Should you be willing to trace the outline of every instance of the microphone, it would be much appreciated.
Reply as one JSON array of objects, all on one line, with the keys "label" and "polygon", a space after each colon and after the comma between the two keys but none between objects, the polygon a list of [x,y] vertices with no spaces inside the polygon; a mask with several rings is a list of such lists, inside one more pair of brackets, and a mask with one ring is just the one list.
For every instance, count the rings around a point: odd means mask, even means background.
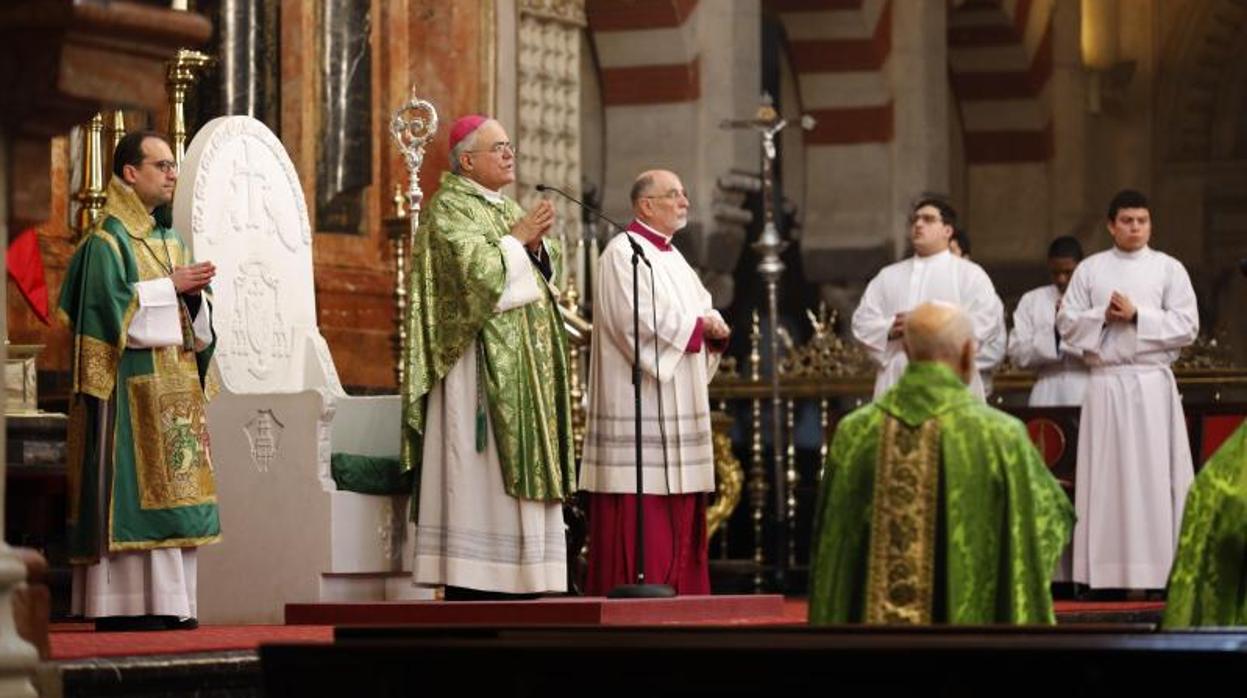
[{"label": "microphone", "polygon": [[600,210],[585,203],[556,187],[543,184],[536,184],[535,189],[539,192],[553,192],[570,201],[613,227],[618,231],[624,233],[632,248],[634,254],[638,256],[647,266],[651,266],[642,249],[632,236],[627,234],[627,229],[607,216]]}]

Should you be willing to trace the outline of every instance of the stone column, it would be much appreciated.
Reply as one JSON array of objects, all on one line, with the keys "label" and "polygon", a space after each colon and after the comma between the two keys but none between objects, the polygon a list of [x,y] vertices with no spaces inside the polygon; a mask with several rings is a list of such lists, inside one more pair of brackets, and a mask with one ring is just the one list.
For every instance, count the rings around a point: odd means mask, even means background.
[{"label": "stone column", "polygon": [[893,2],[892,49],[890,63],[890,79],[895,102],[892,180],[892,206],[887,217],[887,236],[893,243],[898,254],[904,252],[907,235],[906,219],[911,202],[922,192],[949,194],[949,98],[946,3],[934,2]]}]

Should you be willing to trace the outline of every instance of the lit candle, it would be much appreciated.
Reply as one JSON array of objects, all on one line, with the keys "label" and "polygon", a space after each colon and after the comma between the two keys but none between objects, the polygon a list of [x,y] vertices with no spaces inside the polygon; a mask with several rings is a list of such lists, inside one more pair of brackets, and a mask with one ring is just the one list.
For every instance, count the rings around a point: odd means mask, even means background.
[{"label": "lit candle", "polygon": [[187,11],[188,7],[187,0],[172,0],[171,5],[171,9],[177,11]]}]

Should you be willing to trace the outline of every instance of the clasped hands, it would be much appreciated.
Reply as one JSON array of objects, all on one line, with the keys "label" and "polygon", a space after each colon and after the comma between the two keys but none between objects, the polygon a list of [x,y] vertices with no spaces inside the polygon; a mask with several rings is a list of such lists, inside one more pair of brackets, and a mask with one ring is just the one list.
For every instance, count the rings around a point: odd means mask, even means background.
[{"label": "clasped hands", "polygon": [[893,323],[888,332],[888,341],[904,338],[904,325],[907,313],[902,312],[895,315]]},{"label": "clasped hands", "polygon": [[553,204],[549,200],[543,199],[511,228],[510,234],[517,239],[528,249],[535,250],[552,228],[555,218],[555,212]]},{"label": "clasped hands", "polygon": [[1137,308],[1127,297],[1119,292],[1114,291],[1111,296],[1105,314],[1105,318],[1106,322],[1135,322],[1137,315]]},{"label": "clasped hands", "polygon": [[721,318],[717,313],[708,313],[702,317],[704,336],[712,340],[724,340],[729,338],[731,333],[730,327]]},{"label": "clasped hands", "polygon": [[183,266],[176,266],[169,277],[172,281],[176,292],[180,294],[196,295],[211,282],[215,275],[216,268],[212,262],[205,261]]}]

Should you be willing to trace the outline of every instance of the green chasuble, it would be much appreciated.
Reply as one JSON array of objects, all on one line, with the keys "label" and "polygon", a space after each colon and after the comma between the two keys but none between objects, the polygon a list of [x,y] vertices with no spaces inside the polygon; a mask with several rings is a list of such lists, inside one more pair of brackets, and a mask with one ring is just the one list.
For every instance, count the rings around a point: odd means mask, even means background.
[{"label": "green chasuble", "polygon": [[856,623],[926,624],[1054,623],[1050,586],[1052,571],[1073,527],[1072,505],[1033,445],[1022,422],[977,400],[950,369],[939,363],[910,363],[899,382],[874,402],[850,413],[838,424],[823,471],[815,514],[812,548],[809,619],[813,624]]},{"label": "green chasuble", "polygon": [[1247,423],[1244,423],[1216,452],[1197,476],[1187,496],[1181,531],[1175,561],[1170,574],[1163,627],[1169,629],[1199,626],[1247,626]]},{"label": "green chasuble", "polygon": [[84,236],[69,263],[60,294],[57,315],[70,327],[73,337],[71,413],[67,449],[69,492],[69,556],[74,563],[93,563],[103,553],[201,545],[219,540],[220,532],[213,473],[208,448],[204,380],[214,344],[196,353],[187,303],[210,302],[207,295],[181,303],[183,346],[135,349],[127,346],[128,327],[140,305],[135,283],[169,276],[173,266],[190,264],[190,252],[173,229],[158,226],[131,188],[115,178],[110,182],[100,223]]},{"label": "green chasuble", "polygon": [[[413,481],[418,491],[427,395],[478,339],[477,365],[478,384],[486,387],[477,398],[478,428],[484,429],[483,410],[487,409],[501,465],[507,495],[530,500],[558,501],[574,492],[575,476],[566,338],[554,291],[534,266],[530,270],[545,293],[541,300],[495,314],[507,277],[501,240],[525,214],[517,202],[505,196],[500,203],[490,203],[476,185],[460,175],[445,173],[423,216],[412,250],[403,395],[403,434],[401,458],[403,470],[417,469]],[[546,245],[555,274],[560,268],[559,246],[547,238]],[[483,430],[478,436],[478,450],[484,451]]]}]

